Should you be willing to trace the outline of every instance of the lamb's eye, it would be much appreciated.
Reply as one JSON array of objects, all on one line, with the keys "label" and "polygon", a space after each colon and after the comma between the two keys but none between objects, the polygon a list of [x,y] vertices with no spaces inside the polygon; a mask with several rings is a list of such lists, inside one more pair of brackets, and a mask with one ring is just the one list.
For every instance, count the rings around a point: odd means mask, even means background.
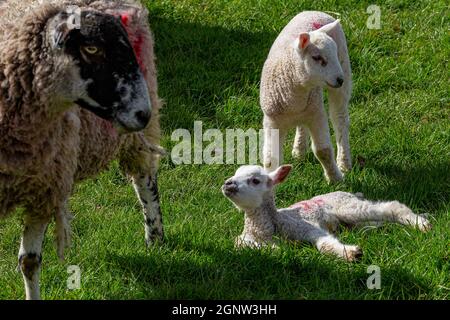
[{"label": "lamb's eye", "polygon": [[100,55],[102,52],[100,48],[95,46],[83,46],[82,48],[87,54],[92,55]]},{"label": "lamb's eye", "polygon": [[256,178],[254,178],[250,181],[255,185],[256,185],[260,184],[260,180]]},{"label": "lamb's eye", "polygon": [[320,55],[315,55],[317,56],[312,56],[312,59],[317,62],[321,64],[322,66],[326,66],[327,65],[327,61]]}]

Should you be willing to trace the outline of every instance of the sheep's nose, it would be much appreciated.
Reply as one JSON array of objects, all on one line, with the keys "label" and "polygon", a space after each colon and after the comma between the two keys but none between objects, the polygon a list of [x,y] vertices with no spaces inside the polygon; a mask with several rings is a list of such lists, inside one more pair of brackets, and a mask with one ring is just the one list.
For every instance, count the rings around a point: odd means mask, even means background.
[{"label": "sheep's nose", "polygon": [[344,82],[344,79],[340,77],[339,76],[336,80],[336,82],[338,85],[338,87],[341,87]]},{"label": "sheep's nose", "polygon": [[144,128],[146,127],[149,122],[151,117],[151,113],[147,111],[138,111],[135,113],[135,117],[138,123]]}]

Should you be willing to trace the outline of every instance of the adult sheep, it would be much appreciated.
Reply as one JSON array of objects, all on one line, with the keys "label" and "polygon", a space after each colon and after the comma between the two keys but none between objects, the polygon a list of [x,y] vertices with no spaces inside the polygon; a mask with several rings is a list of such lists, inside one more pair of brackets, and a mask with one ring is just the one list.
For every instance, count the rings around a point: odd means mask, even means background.
[{"label": "adult sheep", "polygon": [[55,217],[58,252],[61,259],[70,234],[70,215],[67,210],[67,204],[75,183],[95,175],[107,167],[114,158],[118,158],[122,169],[131,177],[144,209],[146,238],[147,244],[163,237],[162,223],[157,184],[158,146],[160,138],[159,113],[161,102],[158,96],[152,37],[148,24],[148,12],[138,1],[122,1],[56,0],[45,1],[23,0],[8,0],[0,6],[0,218],[4,218],[18,207],[24,208],[24,228],[19,254],[19,267],[23,274],[27,299],[40,299],[39,279],[43,238],[49,222]]}]

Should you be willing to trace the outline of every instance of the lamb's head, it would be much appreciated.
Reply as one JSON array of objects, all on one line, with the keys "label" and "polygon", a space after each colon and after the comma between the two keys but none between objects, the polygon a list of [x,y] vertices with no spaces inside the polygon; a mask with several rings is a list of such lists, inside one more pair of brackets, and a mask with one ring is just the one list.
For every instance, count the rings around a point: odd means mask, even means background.
[{"label": "lamb's head", "polygon": [[338,58],[337,47],[336,42],[329,36],[340,26],[339,19],[314,31],[301,33],[295,41],[294,46],[296,52],[302,62],[300,71],[304,85],[319,86],[327,85],[334,88],[338,88],[342,86],[344,79],[343,71]]},{"label": "lamb's head", "polygon": [[120,131],[130,132],[145,129],[151,117],[151,105],[148,88],[126,31],[118,18],[111,15],[89,10],[81,10],[77,13],[62,11],[47,22],[46,34],[47,41],[52,53],[55,67],[54,76],[61,83],[54,90],[58,100],[67,104],[76,103],[81,107],[91,111],[100,117],[111,122]]},{"label": "lamb's head", "polygon": [[273,190],[274,186],[284,181],[293,167],[289,165],[283,165],[274,171],[269,173],[260,166],[243,166],[238,169],[233,177],[227,179],[222,187],[223,194],[239,208],[245,211],[250,211],[261,207],[266,200],[273,201]]}]

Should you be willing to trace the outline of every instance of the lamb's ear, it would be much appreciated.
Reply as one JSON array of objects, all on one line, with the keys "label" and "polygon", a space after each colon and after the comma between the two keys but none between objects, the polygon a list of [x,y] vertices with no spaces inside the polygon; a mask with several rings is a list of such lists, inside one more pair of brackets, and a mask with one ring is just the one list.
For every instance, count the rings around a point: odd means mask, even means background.
[{"label": "lamb's ear", "polygon": [[69,38],[71,34],[81,28],[81,16],[79,13],[67,11],[63,11],[58,14],[54,17],[50,23],[50,29],[52,45],[55,48],[62,48]]},{"label": "lamb's ear", "polygon": [[310,37],[309,33],[305,32],[300,34],[298,39],[299,43],[298,42],[299,49],[304,50],[310,43]]},{"label": "lamb's ear", "polygon": [[340,26],[340,20],[338,19],[333,22],[330,23],[323,26],[319,29],[318,29],[315,31],[323,32],[329,35],[331,33],[339,26]]},{"label": "lamb's ear", "polygon": [[273,172],[269,174],[269,176],[273,182],[274,185],[280,184],[280,183],[284,182],[292,169],[292,166],[290,165],[282,165]]}]

